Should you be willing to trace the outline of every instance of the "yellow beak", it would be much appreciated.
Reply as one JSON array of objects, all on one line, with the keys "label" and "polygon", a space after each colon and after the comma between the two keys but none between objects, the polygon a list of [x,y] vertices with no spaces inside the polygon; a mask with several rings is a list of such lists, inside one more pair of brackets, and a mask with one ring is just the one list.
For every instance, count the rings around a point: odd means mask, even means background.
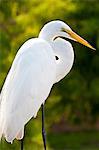
[{"label": "yellow beak", "polygon": [[95,48],[91,46],[88,42],[78,35],[73,31],[71,30],[65,30],[65,32],[67,32],[70,36],[72,38],[78,42],[94,50],[97,50]]}]

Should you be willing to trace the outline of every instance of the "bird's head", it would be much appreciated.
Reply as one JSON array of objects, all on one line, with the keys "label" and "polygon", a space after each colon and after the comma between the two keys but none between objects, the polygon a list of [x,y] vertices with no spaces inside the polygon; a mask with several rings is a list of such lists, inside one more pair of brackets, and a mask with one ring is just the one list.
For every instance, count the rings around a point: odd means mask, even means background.
[{"label": "bird's head", "polygon": [[91,46],[88,42],[74,32],[67,24],[62,21],[56,20],[57,21],[52,21],[46,24],[42,29],[39,35],[39,37],[44,39],[50,42],[51,41],[53,41],[59,37],[65,39],[70,39],[80,43],[94,50],[95,50],[95,48]]}]

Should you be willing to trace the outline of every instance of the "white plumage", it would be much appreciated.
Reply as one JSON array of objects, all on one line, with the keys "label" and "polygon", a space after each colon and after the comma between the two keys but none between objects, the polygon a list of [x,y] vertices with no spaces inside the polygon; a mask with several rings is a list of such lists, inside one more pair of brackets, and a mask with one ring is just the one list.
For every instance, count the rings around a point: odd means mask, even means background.
[{"label": "white plumage", "polygon": [[[74,58],[74,54],[73,49],[70,43],[58,37],[64,37],[72,39],[74,38],[67,32],[61,31],[64,29],[63,28],[72,32],[72,31],[68,25],[61,21],[53,21],[44,26],[44,27],[41,31],[39,37],[34,39],[31,39],[24,43],[19,50],[15,58],[4,85],[0,96],[0,139],[3,135],[4,136],[8,142],[12,142],[15,138],[18,139],[22,139],[24,135],[24,127],[27,122],[33,117],[36,117],[38,111],[42,103],[44,103],[47,98],[54,83],[55,83],[62,79],[70,70],[73,64]],[[56,55],[60,59],[58,60],[54,59]],[[75,37],[74,40],[76,40]]]},{"label": "white plumage", "polygon": [[[35,117],[41,105],[46,99],[55,80],[55,70],[56,72],[55,58],[52,49],[48,43],[43,40],[39,39],[31,39],[23,45],[16,56],[4,86],[1,95],[2,99],[1,106],[0,111],[1,109],[0,120],[0,126],[2,123],[2,131],[8,142],[11,142],[28,121],[33,117]],[[50,79],[49,77],[50,74]]]}]

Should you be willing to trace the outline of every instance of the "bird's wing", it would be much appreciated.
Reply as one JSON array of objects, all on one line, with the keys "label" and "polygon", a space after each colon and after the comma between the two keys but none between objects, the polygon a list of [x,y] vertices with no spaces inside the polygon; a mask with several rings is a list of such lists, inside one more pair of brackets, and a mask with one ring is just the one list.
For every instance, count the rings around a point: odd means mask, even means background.
[{"label": "bird's wing", "polygon": [[1,97],[2,101],[1,100],[0,117],[0,132],[5,136],[7,141],[11,142],[15,138],[18,133],[24,126],[33,116],[35,117],[41,105],[46,99],[50,91],[55,79],[55,63],[54,56],[53,52],[51,48],[47,43],[42,40],[33,40],[32,38],[32,41],[27,43],[21,48],[17,54],[13,63],[10,71],[5,82],[3,89],[1,93]]}]

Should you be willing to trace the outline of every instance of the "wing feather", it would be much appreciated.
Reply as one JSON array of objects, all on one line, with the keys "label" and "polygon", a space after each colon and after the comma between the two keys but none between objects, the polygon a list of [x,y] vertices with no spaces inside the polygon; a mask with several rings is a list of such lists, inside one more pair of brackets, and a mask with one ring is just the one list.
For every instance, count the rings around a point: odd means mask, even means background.
[{"label": "wing feather", "polygon": [[48,96],[55,79],[55,68],[56,68],[53,51],[51,47],[45,41],[36,39],[32,39],[23,45],[17,54],[13,63],[10,71],[5,82],[3,89],[1,93],[1,97],[2,101],[1,100],[0,117],[0,134],[2,137],[2,133],[3,134],[8,142],[12,142],[16,137],[17,139],[17,135],[20,135],[20,131],[24,126],[32,117],[36,117],[38,111],[41,105],[46,99]]}]

